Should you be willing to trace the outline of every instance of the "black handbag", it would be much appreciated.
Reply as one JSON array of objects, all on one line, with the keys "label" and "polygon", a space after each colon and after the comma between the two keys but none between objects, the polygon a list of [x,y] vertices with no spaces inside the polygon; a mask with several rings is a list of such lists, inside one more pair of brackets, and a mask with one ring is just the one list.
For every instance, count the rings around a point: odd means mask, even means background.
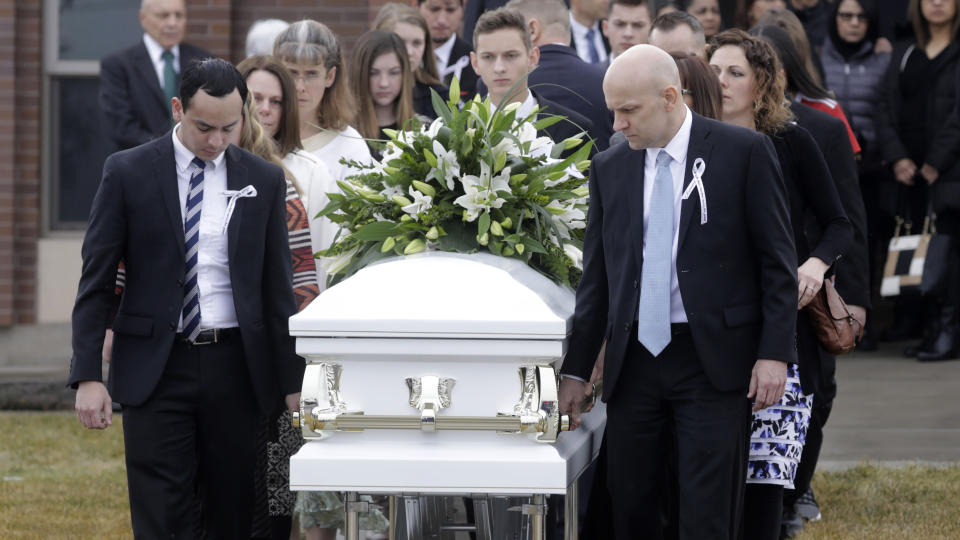
[{"label": "black handbag", "polygon": [[900,216],[895,217],[896,227],[894,235],[889,244],[880,291],[881,296],[892,297],[907,295],[938,295],[944,292],[953,255],[950,236],[936,233],[936,214],[932,211],[932,200],[929,204],[922,231],[918,234],[911,234],[911,223]]}]

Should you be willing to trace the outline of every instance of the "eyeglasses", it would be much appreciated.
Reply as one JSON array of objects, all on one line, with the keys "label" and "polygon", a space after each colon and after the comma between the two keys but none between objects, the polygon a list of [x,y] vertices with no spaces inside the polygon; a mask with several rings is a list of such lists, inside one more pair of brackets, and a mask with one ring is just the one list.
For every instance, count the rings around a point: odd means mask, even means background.
[{"label": "eyeglasses", "polygon": [[861,22],[868,22],[867,14],[862,13],[838,12],[837,15],[839,18],[845,22],[851,22],[855,19]]},{"label": "eyeglasses", "polygon": [[684,89],[681,90],[682,95],[693,95],[693,92],[690,90],[684,88]]}]

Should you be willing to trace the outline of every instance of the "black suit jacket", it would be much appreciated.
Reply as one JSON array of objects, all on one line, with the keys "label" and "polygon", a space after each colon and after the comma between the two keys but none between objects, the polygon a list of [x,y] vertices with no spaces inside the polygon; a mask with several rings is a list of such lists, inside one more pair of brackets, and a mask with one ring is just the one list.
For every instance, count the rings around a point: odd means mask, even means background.
[{"label": "black suit jacket", "polygon": [[[783,179],[768,137],[693,114],[684,185],[691,183],[693,161],[702,157],[707,165],[703,176],[709,221],[701,225],[700,201],[695,191],[681,206],[676,266],[680,290],[697,352],[709,381],[720,391],[746,391],[752,367],[758,358],[796,362],[795,333],[797,310],[797,263]],[[578,289],[571,337],[561,372],[588,379],[604,337],[607,341],[604,371],[604,400],[609,400],[617,388],[617,379],[624,361],[628,341],[638,339],[634,332],[638,309],[643,256],[643,178],[645,151],[633,151],[625,142],[595,156],[590,173],[590,206],[584,246],[584,273]]]},{"label": "black suit jacket", "polygon": [[[82,272],[73,314],[73,354],[68,384],[101,380],[101,354],[105,330],[112,323],[114,338],[108,388],[114,401],[135,407],[148,399],[160,379],[172,347],[183,302],[185,263],[183,222],[180,207],[173,143],[169,135],[109,157],[104,166],[103,178],[93,204],[82,250]],[[231,284],[248,373],[262,411],[272,410],[283,395],[300,391],[304,362],[294,354],[294,341],[288,334],[288,318],[297,312],[291,284],[292,273],[285,216],[285,179],[279,168],[231,145],[225,156],[228,189],[239,190],[250,184],[256,188],[257,196],[239,199],[228,227],[228,253]],[[122,258],[126,268],[126,287],[121,299],[114,292],[117,264]]]},{"label": "black suit jacket", "polygon": [[596,141],[597,150],[606,150],[610,138],[613,133],[611,116],[606,104],[602,86],[605,71],[603,67],[587,63],[578,57],[575,50],[568,46],[550,44],[539,47],[541,55],[538,66],[529,75],[528,84],[539,95],[568,109],[577,111],[589,118],[593,125],[590,135]]},{"label": "black suit jacket", "polygon": [[[867,308],[871,308],[866,213],[860,189],[856,160],[843,121],[831,115],[799,103],[793,102],[790,107],[799,125],[807,130],[813,137],[823,156],[837,189],[843,209],[853,228],[853,240],[840,261],[835,264],[836,286],[838,291],[847,303]],[[810,229],[816,226],[808,223],[806,227]]]},{"label": "black suit jacket", "polygon": [[[589,133],[593,126],[590,120],[577,112],[544,98],[536,92],[531,91],[538,103],[540,111],[537,119],[552,116],[565,116],[566,120],[561,121],[546,128],[542,131],[556,143],[559,143],[569,138],[577,136],[584,132]],[[576,147],[563,153],[564,158],[580,148]],[[592,150],[591,154],[596,153]]]},{"label": "black suit jacket", "polygon": [[[478,75],[473,69],[468,61],[461,71],[461,75],[459,80],[461,95],[464,99],[474,96],[477,90]],[[473,47],[458,36],[457,36],[450,54],[448,65],[454,65],[460,58],[465,57],[469,59],[469,55]],[[444,85],[449,88],[454,74],[444,77]]]},{"label": "black suit jacket", "polygon": [[[611,51],[611,46],[609,41],[606,35],[602,31],[602,20],[601,22],[601,29],[598,31],[600,35],[604,48],[607,54],[607,60],[603,61],[597,65],[602,65],[604,68],[610,65],[609,64]],[[573,37],[572,31],[571,34],[570,47],[574,49],[579,56],[581,51],[576,47],[576,41]]]},{"label": "black suit jacket", "polygon": [[[131,148],[157,138],[170,130],[172,123],[170,108],[145,45],[142,41],[136,45],[102,58],[100,73],[99,102],[108,131],[119,149]],[[180,43],[180,73],[192,62],[214,56],[207,51],[185,43]]]}]

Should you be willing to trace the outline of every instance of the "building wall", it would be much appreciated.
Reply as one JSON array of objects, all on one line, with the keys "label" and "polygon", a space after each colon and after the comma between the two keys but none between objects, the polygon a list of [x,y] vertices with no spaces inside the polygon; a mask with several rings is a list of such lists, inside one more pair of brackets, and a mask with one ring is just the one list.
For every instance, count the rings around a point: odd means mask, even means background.
[{"label": "building wall", "polygon": [[[0,328],[37,323],[55,323],[68,321],[80,272],[79,250],[82,238],[81,233],[59,233],[43,236],[43,221],[49,218],[43,206],[42,145],[45,124],[43,54],[44,34],[43,17],[44,0],[0,0]],[[246,32],[255,19],[276,18],[293,21],[303,18],[314,18],[330,26],[341,38],[347,57],[360,35],[367,30],[377,11],[388,0],[187,0],[188,12],[187,41],[235,62],[243,58]],[[131,44],[117,43],[118,49]]]}]

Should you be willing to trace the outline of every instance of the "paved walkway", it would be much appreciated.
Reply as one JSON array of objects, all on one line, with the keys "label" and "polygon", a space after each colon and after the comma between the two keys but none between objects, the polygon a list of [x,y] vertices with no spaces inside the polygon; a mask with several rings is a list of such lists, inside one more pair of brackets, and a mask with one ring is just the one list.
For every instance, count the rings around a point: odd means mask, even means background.
[{"label": "paved walkway", "polygon": [[934,363],[921,363],[900,355],[905,343],[881,343],[879,352],[856,353],[838,358],[838,393],[831,416],[825,429],[825,440],[821,455],[822,468],[843,468],[865,460],[884,462],[922,461],[943,463],[960,461],[960,360]]}]

